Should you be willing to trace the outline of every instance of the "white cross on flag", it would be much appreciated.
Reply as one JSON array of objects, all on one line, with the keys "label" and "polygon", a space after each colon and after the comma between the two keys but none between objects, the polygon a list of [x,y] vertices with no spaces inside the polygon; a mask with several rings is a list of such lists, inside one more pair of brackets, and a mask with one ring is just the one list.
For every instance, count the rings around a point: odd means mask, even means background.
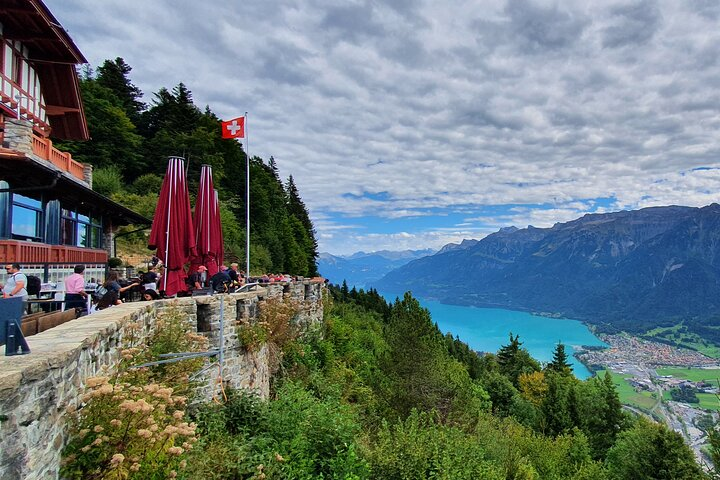
[{"label": "white cross on flag", "polygon": [[222,123],[222,138],[244,138],[245,134],[245,117],[239,117],[226,122],[224,120]]}]

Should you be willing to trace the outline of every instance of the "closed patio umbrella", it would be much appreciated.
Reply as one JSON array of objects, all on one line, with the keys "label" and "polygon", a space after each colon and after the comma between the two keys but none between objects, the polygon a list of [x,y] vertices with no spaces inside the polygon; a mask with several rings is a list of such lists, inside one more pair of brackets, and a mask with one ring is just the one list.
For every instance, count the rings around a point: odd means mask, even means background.
[{"label": "closed patio umbrella", "polygon": [[207,269],[209,278],[218,272],[223,260],[224,250],[217,192],[214,188],[212,174],[212,167],[208,165],[202,165],[198,194],[196,202],[194,219],[197,251],[197,256],[193,261],[193,266],[204,265]]},{"label": "closed patio umbrella", "polygon": [[153,222],[148,246],[151,250],[157,248],[157,257],[161,259],[165,266],[165,273],[160,283],[160,288],[168,297],[187,290],[185,280],[187,275],[183,267],[196,252],[196,246],[183,158],[170,156],[166,175],[163,181]]}]

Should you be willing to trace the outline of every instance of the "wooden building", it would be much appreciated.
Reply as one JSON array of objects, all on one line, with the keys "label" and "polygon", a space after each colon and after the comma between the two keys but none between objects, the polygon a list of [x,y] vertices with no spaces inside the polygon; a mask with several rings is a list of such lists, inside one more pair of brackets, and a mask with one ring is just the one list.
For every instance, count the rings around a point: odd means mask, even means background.
[{"label": "wooden building", "polygon": [[92,167],[73,160],[70,154],[54,148],[51,138],[70,140],[87,140],[89,136],[80,93],[76,66],[87,62],[64,29],[40,0],[3,0],[0,4],[0,263],[19,262],[25,273],[37,274],[46,282],[58,281],[71,272],[73,264],[86,264],[86,278],[104,278],[109,256],[113,254],[113,236],[118,226],[130,224],[149,224],[149,220],[92,190]]}]

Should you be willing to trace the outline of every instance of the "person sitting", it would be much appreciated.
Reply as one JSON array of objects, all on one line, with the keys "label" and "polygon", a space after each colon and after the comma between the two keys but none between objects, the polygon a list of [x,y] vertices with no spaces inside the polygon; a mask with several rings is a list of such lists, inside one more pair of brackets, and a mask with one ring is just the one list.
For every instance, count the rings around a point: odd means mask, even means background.
[{"label": "person sitting", "polygon": [[135,286],[139,286],[139,283],[132,283],[126,286],[121,287],[118,281],[118,274],[111,271],[103,285],[105,292],[99,300],[96,307],[98,311],[110,306],[122,304],[122,301],[119,297],[121,293]]},{"label": "person sitting", "polygon": [[65,288],[65,308],[68,310],[74,307],[81,315],[87,312],[87,293],[84,291],[85,287],[85,280],[83,274],[86,266],[79,264],[74,267],[74,273],[69,276],[64,280]]},{"label": "person sitting", "polygon": [[143,274],[141,278],[142,285],[145,290],[153,290],[157,291],[157,283],[159,276],[157,272],[157,267],[152,265],[148,268],[148,272]]},{"label": "person sitting", "polygon": [[203,265],[199,265],[196,272],[191,274],[187,278],[187,284],[190,290],[193,291],[202,290],[205,286],[207,282],[207,268]]},{"label": "person sitting", "polygon": [[158,300],[159,298],[159,294],[154,290],[151,289],[147,289],[143,291],[143,300],[145,301],[149,301]]},{"label": "person sitting", "polygon": [[232,282],[230,277],[227,272],[227,268],[225,271],[222,270],[212,276],[210,280],[213,292],[218,293],[228,293]]}]

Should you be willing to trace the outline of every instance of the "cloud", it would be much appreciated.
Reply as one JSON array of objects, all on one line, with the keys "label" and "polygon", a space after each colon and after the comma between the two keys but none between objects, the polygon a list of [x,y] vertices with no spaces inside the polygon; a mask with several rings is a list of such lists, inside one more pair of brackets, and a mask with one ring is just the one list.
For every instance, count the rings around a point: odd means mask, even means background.
[{"label": "cloud", "polygon": [[[559,2],[548,0],[450,0],[442,5],[423,1],[331,0],[239,3],[214,1],[98,2],[90,0],[47,0],[47,4],[93,65],[120,55],[133,67],[131,78],[151,100],[153,91],[185,82],[198,105],[208,104],[223,119],[249,111],[250,154],[276,158],[282,177],[292,174],[316,224],[322,249],[376,249],[417,242],[414,248],[475,236],[479,229],[517,224],[549,225],[595,210],[669,204],[703,205],[717,200],[720,159],[720,28],[720,2],[709,0],[612,0],[608,2]],[[463,219],[444,214],[464,210],[466,218],[495,217],[488,223],[454,227]],[[509,213],[507,206],[527,205],[528,211]],[[409,233],[411,238],[393,237],[391,231]],[[609,199],[600,206],[590,204],[593,199]],[[502,215],[486,213],[494,207],[502,208]]]}]

